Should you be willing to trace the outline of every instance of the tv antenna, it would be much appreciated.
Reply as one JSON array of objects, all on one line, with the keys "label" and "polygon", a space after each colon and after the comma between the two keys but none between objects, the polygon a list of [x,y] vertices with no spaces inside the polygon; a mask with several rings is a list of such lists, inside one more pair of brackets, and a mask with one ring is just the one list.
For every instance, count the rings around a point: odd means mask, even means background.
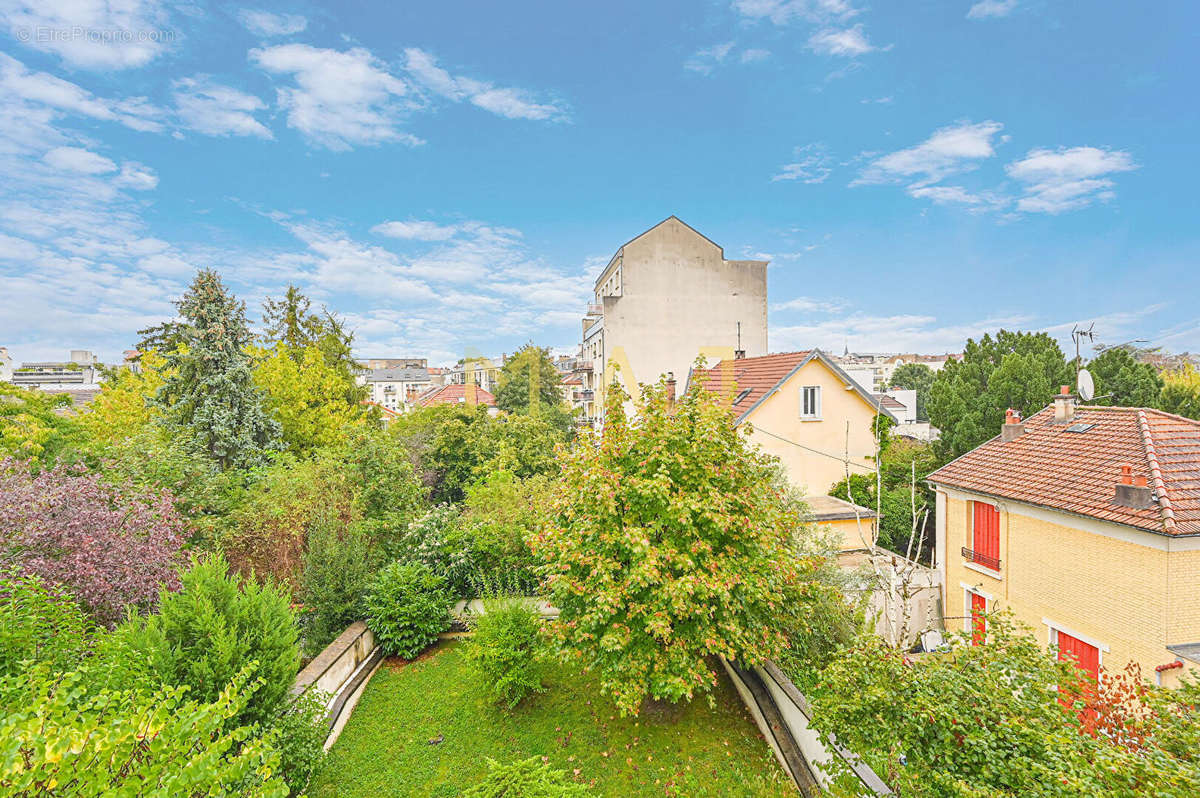
[{"label": "tv antenna", "polygon": [[1086,338],[1089,342],[1094,344],[1094,321],[1085,330],[1078,325],[1074,326],[1071,335],[1075,345],[1076,353],[1075,361],[1076,373],[1076,389],[1077,393],[1083,401],[1090,401],[1094,396],[1094,381],[1090,373],[1082,367],[1081,348],[1081,341]]}]

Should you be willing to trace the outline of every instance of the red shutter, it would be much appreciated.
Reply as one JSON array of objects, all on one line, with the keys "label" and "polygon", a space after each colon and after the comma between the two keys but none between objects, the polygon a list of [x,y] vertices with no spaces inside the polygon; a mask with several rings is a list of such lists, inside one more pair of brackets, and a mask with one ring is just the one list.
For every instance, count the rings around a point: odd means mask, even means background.
[{"label": "red shutter", "polygon": [[1063,660],[1073,659],[1079,668],[1089,674],[1092,679],[1098,679],[1100,655],[1100,651],[1097,647],[1084,642],[1061,631],[1057,631],[1058,645],[1058,659]]},{"label": "red shutter", "polygon": [[986,618],[983,616],[986,611],[986,598],[980,594],[970,593],[971,600],[972,640],[972,645],[980,645],[984,642],[986,635]]},{"label": "red shutter", "polygon": [[989,503],[973,501],[973,533],[972,550],[990,567],[995,567],[998,571],[999,555],[999,513],[997,508]]}]

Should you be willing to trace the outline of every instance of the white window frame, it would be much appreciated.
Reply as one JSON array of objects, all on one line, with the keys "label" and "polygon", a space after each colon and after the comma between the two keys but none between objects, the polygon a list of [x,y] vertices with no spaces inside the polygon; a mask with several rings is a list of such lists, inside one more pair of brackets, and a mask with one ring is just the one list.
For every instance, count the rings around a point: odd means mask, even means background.
[{"label": "white window frame", "polygon": [[963,592],[963,605],[964,609],[963,630],[966,633],[973,633],[972,625],[973,617],[971,611],[971,601],[970,597],[972,594],[982,596],[985,600],[985,606],[984,610],[985,614],[994,608],[995,597],[976,586],[968,584],[964,582],[959,582]]},{"label": "white window frame", "polygon": [[1063,633],[1097,649],[1098,653],[1098,666],[1103,669],[1104,654],[1110,651],[1110,647],[1095,638],[1079,633],[1068,627],[1044,617],[1041,622],[1048,627],[1048,646],[1057,656],[1058,648],[1058,633]]},{"label": "white window frame", "polygon": [[[821,420],[822,407],[821,386],[815,385],[806,385],[800,387],[800,417],[804,420]],[[805,413],[805,405],[806,395],[809,390],[813,391],[815,408],[813,413]]]}]

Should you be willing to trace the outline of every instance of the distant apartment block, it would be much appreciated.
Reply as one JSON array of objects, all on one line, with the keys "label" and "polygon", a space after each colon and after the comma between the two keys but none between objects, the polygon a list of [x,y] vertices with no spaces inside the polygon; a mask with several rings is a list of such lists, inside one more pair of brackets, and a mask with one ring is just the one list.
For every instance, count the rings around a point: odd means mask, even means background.
[{"label": "distant apartment block", "polygon": [[669,373],[682,384],[698,355],[706,355],[709,364],[738,355],[752,357],[767,354],[767,261],[726,259],[722,248],[673,215],[620,247],[595,282],[593,299],[583,320],[579,371],[587,401],[581,401],[586,420],[600,421],[605,387],[618,368],[620,382],[636,395],[636,383],[652,383]]},{"label": "distant apartment block", "polygon": [[19,368],[11,368],[11,359],[6,350],[0,350],[0,373],[5,374],[4,380],[26,389],[36,389],[46,393],[70,395],[74,404],[79,405],[89,402],[100,391],[100,384],[103,380],[102,365],[95,354],[87,350],[71,350],[67,361],[23,362]]},{"label": "distant apartment block", "polygon": [[502,355],[500,359],[495,359],[484,357],[473,357],[465,358],[446,371],[444,385],[476,385],[493,395],[498,389],[500,370],[507,357]]},{"label": "distant apartment block", "polygon": [[360,373],[359,381],[369,389],[368,400],[387,410],[400,413],[415,402],[417,397],[432,387],[433,383],[428,370],[422,366],[372,368]]},{"label": "distant apartment block", "polygon": [[367,369],[375,370],[378,369],[424,369],[428,367],[428,362],[427,358],[371,358],[360,361]]}]

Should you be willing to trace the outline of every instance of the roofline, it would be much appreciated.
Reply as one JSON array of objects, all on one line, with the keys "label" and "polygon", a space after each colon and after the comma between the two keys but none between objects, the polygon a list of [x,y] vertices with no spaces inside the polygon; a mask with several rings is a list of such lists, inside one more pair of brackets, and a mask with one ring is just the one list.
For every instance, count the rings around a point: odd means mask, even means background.
[{"label": "roofline", "polygon": [[[600,285],[602,280],[608,272],[613,263],[626,247],[655,229],[672,220],[676,221],[718,249],[722,260],[726,260],[723,247],[681,219],[676,214],[672,214],[622,244],[614,253],[594,283],[594,288]],[[768,261],[754,261],[766,263]]]},{"label": "roofline", "polygon": [[787,382],[792,376],[815,358],[821,362],[827,367],[840,379],[853,389],[868,405],[876,410],[877,414],[884,414],[898,424],[899,420],[889,409],[882,406],[881,401],[876,401],[873,396],[864,389],[817,347],[809,351],[808,355],[772,388],[736,419],[735,424],[740,424],[755,410],[769,398],[780,390],[783,384]]},{"label": "roofline", "polygon": [[1038,507],[1097,522],[1108,523],[1163,537],[1169,539],[1200,537],[1200,532],[1188,533],[1170,533],[1160,529],[1149,529],[1124,522],[1108,519],[1070,510],[1057,506],[991,493],[976,489],[963,487],[954,484],[933,479],[931,475],[924,480],[935,487],[941,486],[994,499],[1023,504],[1034,507]]}]

